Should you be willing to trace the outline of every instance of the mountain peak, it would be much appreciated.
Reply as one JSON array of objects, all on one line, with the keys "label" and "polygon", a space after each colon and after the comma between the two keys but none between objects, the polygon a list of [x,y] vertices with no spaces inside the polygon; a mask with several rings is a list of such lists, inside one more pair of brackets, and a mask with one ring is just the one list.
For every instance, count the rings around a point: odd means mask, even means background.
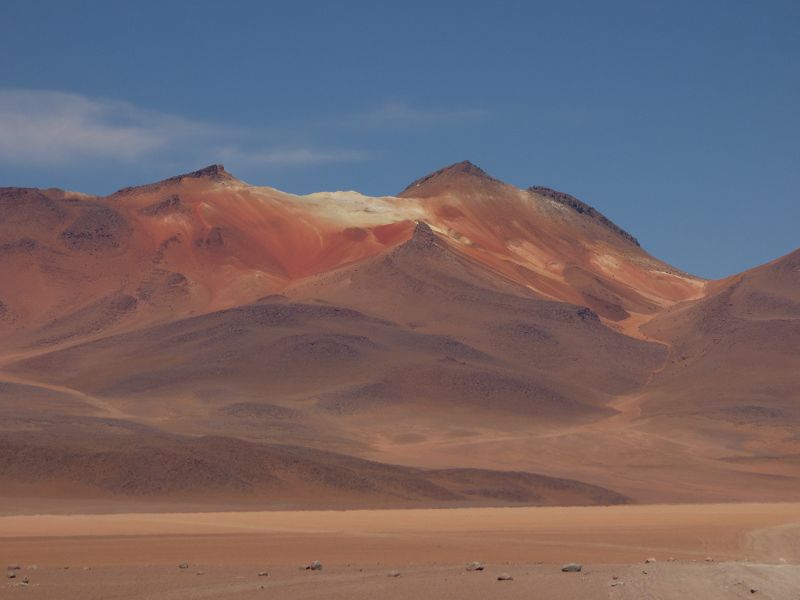
[{"label": "mountain peak", "polygon": [[226,171],[223,165],[219,164],[213,164],[189,173],[179,175],[168,179],[167,181],[178,180],[186,178],[207,178],[216,181],[230,181],[235,179],[231,174]]},{"label": "mountain peak", "polygon": [[497,179],[488,175],[485,171],[468,160],[465,160],[442,168],[414,181],[405,188],[399,195],[409,197],[423,197],[436,194],[440,189],[452,186],[458,183],[472,182],[491,183],[502,183]]},{"label": "mountain peak", "polygon": [[529,186],[528,192],[545,197],[571,209],[603,225],[639,248],[640,244],[636,238],[610,220],[601,213],[591,206],[571,195],[545,186]]},{"label": "mountain peak", "polygon": [[479,177],[489,177],[485,171],[470,161],[468,160],[462,161],[441,169],[442,172],[459,173]]},{"label": "mountain peak", "polygon": [[191,172],[178,175],[153,183],[138,186],[126,187],[117,191],[114,195],[124,195],[137,192],[158,189],[166,185],[176,184],[186,179],[203,179],[214,182],[229,182],[238,181],[235,177],[225,170],[224,166],[220,164],[214,164]]}]

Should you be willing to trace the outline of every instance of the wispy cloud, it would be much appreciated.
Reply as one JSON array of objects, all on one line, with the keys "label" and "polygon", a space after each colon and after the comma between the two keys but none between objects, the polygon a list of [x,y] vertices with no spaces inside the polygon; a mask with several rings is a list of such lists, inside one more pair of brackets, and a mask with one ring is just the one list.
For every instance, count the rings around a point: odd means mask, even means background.
[{"label": "wispy cloud", "polygon": [[360,161],[371,159],[372,155],[366,152],[342,149],[317,149],[306,147],[291,148],[271,150],[248,150],[241,148],[228,146],[219,149],[218,156],[222,160],[243,164],[257,166],[291,166]]},{"label": "wispy cloud", "polygon": [[88,160],[110,160],[132,162],[146,162],[166,157],[193,161],[226,160],[241,165],[284,167],[363,160],[370,156],[362,151],[292,144],[284,145],[270,139],[270,135],[186,119],[181,116],[143,109],[122,101],[94,98],[78,94],[58,91],[0,90],[0,164],[46,167],[79,164]]},{"label": "wispy cloud", "polygon": [[427,108],[415,107],[403,102],[387,102],[378,108],[360,113],[353,117],[353,121],[362,125],[374,127],[387,126],[406,126],[423,125],[427,126],[444,125],[483,118],[488,114],[485,110],[476,108]]},{"label": "wispy cloud", "polygon": [[95,99],[76,94],[61,92],[18,90],[0,91],[0,160],[10,164],[43,165],[68,164],[95,157],[122,160],[134,160],[164,149],[179,140],[210,133],[209,127],[175,116],[139,109],[125,102]]},{"label": "wispy cloud", "polygon": [[230,167],[297,168],[305,166],[363,161],[375,158],[375,153],[341,146],[337,141],[341,139],[360,139],[367,142],[379,131],[403,128],[444,126],[485,117],[485,111],[473,108],[421,108],[402,102],[388,102],[370,110],[309,125],[308,121],[288,131],[285,123],[278,128],[284,132],[245,129],[189,119],[179,115],[145,109],[124,101],[92,97],[64,91],[0,90],[0,164],[46,168],[112,161],[141,164],[163,163],[202,164],[211,161],[225,161]]}]

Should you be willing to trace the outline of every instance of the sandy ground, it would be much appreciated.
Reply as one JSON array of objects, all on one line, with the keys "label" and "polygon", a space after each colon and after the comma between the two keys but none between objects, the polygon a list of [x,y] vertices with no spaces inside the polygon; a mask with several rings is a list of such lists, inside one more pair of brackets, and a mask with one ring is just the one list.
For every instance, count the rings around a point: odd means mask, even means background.
[{"label": "sandy ground", "polygon": [[[800,600],[800,504],[759,504],[539,508],[206,513],[0,516],[0,564],[20,564],[17,577],[0,582],[0,597],[85,599],[204,598],[527,598],[721,598],[751,597]],[[559,565],[568,561],[584,563],[581,574],[561,573]],[[463,565],[472,560],[484,561],[486,571],[468,574]],[[321,572],[308,572],[299,567],[316,559],[326,566]],[[514,581],[497,581],[498,574],[512,574]],[[649,556],[658,559],[653,565],[643,563]],[[184,570],[177,566],[184,560],[190,565]]]},{"label": "sandy ground", "polygon": [[[358,566],[325,568],[320,572],[309,572],[289,567],[270,568],[268,576],[259,576],[254,568],[193,565],[183,570],[173,567],[109,567],[84,569],[20,571],[29,575],[31,583],[21,585],[12,583],[0,584],[0,597],[78,600],[137,599],[181,600],[200,599],[322,599],[341,600],[470,599],[605,600],[727,600],[741,598],[792,600],[800,597],[800,568],[793,565],[756,565],[736,563],[704,564],[665,563],[653,565],[587,565],[582,573],[562,573],[557,566],[522,564],[487,564],[484,572],[467,572],[462,566],[404,566],[397,577],[391,576],[391,566]],[[500,573],[507,573],[514,578],[510,581],[497,581]]]}]

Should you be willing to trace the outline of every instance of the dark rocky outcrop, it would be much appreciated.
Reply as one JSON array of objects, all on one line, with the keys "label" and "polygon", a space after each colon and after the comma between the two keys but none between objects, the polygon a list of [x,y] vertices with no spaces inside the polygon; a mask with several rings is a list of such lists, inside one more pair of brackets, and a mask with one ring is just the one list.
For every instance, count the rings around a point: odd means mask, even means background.
[{"label": "dark rocky outcrop", "polygon": [[87,207],[61,234],[61,238],[65,245],[71,249],[91,253],[95,253],[120,247],[127,239],[131,232],[131,228],[124,218],[119,213],[108,207],[95,205]]},{"label": "dark rocky outcrop", "polygon": [[212,227],[208,232],[204,238],[196,239],[194,242],[197,247],[214,248],[221,247],[224,245],[224,241],[221,227]]},{"label": "dark rocky outcrop", "polygon": [[166,197],[162,200],[158,202],[139,209],[139,214],[150,217],[154,217],[169,214],[185,212],[185,208],[182,206],[181,201],[178,195],[174,194]]},{"label": "dark rocky outcrop", "polygon": [[600,223],[613,231],[634,245],[640,247],[638,240],[633,236],[606,217],[594,208],[573,196],[544,186],[532,186],[527,189],[531,193],[548,198],[570,208],[579,214],[584,215]]},{"label": "dark rocky outcrop", "polygon": [[66,219],[68,212],[61,203],[45,194],[42,190],[30,188],[6,187],[0,189],[0,225],[16,225],[26,227],[32,223],[50,226],[55,225]]},{"label": "dark rocky outcrop", "polygon": [[17,239],[1,244],[0,245],[0,252],[4,252],[8,253],[13,252],[29,252],[34,250],[38,247],[38,243],[34,240],[28,237],[22,237],[24,238]]}]

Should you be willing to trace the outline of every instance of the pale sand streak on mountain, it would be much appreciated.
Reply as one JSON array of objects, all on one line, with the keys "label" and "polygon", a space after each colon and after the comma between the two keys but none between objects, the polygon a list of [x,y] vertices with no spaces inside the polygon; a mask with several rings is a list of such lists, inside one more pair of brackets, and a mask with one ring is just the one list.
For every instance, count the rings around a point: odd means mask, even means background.
[{"label": "pale sand streak on mountain", "polygon": [[65,394],[72,397],[82,403],[90,406],[98,411],[102,416],[107,417],[121,419],[129,418],[132,416],[120,410],[112,404],[94,396],[85,393],[65,386],[47,383],[14,375],[0,371],[0,383],[9,383],[41,388],[48,390]]}]

